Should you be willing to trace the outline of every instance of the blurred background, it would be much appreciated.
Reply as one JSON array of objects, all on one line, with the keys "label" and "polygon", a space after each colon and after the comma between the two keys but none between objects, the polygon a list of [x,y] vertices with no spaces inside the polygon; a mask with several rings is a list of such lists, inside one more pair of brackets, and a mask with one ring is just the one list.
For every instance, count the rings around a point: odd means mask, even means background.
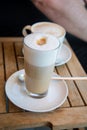
[{"label": "blurred background", "polygon": [[31,0],[20,0],[22,1],[14,0],[4,0],[0,2],[0,36],[22,36],[22,33],[21,32],[23,27],[28,24],[32,25],[34,23],[40,21],[46,21],[48,20],[44,15],[39,12],[41,11],[38,11],[30,1]]}]

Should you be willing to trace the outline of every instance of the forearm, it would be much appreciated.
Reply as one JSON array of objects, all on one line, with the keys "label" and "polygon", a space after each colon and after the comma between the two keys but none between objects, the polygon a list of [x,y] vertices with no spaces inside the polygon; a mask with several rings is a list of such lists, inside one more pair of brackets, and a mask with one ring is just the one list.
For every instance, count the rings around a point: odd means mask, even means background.
[{"label": "forearm", "polygon": [[71,33],[72,34],[85,41],[87,41],[87,11],[84,6],[84,4],[85,4],[83,0],[54,0],[56,1],[50,0],[32,0],[36,7],[43,13],[52,21],[58,24],[59,24],[65,28],[67,32]]},{"label": "forearm", "polygon": [[[65,27],[66,31],[70,33],[83,40],[87,42],[87,11],[86,10],[82,11],[81,10],[77,12],[77,16],[75,12],[72,14],[74,15],[74,13],[75,13],[76,17],[73,17],[72,15],[72,19],[68,19],[71,17],[67,18],[69,17],[65,18],[63,19],[65,20],[59,21],[58,22],[58,23]],[[79,14],[80,13],[82,14]],[[74,20],[75,19],[77,20]]]},{"label": "forearm", "polygon": [[69,9],[71,8],[67,8],[71,6],[68,6],[64,11],[64,8],[62,9],[63,11],[64,12],[59,14],[61,15],[54,15],[56,16],[52,17],[52,20],[58,24],[62,25],[66,30],[68,32],[83,40],[87,42],[87,10],[82,6],[78,7],[78,4],[75,9],[75,7],[74,5],[75,11],[73,8]]},{"label": "forearm", "polygon": [[83,19],[82,21],[83,21],[81,25],[75,35],[83,40],[87,42],[87,11],[86,14]]}]

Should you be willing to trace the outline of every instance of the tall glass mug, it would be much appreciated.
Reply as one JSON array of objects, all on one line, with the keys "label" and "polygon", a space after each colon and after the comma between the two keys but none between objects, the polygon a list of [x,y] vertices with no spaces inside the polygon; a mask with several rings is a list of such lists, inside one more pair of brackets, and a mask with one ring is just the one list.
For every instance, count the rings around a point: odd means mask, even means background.
[{"label": "tall glass mug", "polygon": [[39,33],[32,33],[24,37],[24,60],[25,76],[25,84],[27,92],[30,96],[38,98],[42,98],[42,97],[46,96],[52,76],[55,64],[56,57],[59,47],[59,43],[56,37],[53,36],[49,34]]},{"label": "tall glass mug", "polygon": [[66,33],[65,29],[61,26],[55,23],[51,22],[38,22],[36,23],[31,26],[32,25],[27,25],[23,28],[22,33],[24,37],[27,35],[28,35],[27,30],[31,31],[32,32],[40,32],[48,34],[52,34],[52,35],[56,36],[60,43],[60,51],[58,51],[58,55],[60,53],[65,37]]}]

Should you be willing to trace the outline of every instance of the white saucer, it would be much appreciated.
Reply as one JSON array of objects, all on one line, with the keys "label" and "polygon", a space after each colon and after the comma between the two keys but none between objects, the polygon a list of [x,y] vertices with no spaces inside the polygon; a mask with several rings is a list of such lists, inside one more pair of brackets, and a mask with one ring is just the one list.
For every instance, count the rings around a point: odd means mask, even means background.
[{"label": "white saucer", "polygon": [[[65,101],[67,97],[68,93],[68,88],[66,82],[61,80],[53,80],[51,81],[47,96],[43,98],[38,99],[36,98],[29,97],[26,92],[25,88],[25,84],[20,82],[18,79],[18,75],[21,73],[24,73],[24,70],[19,70],[21,71],[18,71],[11,75],[9,79],[7,80],[5,88],[6,93],[9,99],[17,106],[25,110],[35,112],[47,112],[55,109],[61,106]],[[54,74],[55,76],[59,76],[55,73]]]},{"label": "white saucer", "polygon": [[71,58],[72,54],[70,49],[64,44],[63,45],[59,54],[57,57],[57,59],[55,65],[55,66],[59,66],[64,64],[68,62]]}]

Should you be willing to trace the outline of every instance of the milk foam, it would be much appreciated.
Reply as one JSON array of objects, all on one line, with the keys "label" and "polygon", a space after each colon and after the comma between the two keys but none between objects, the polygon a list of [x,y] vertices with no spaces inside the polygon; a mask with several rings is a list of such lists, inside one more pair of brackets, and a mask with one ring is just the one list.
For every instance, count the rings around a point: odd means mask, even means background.
[{"label": "milk foam", "polygon": [[32,31],[35,32],[41,32],[51,34],[57,37],[61,37],[62,36],[66,34],[64,33],[66,33],[64,28],[61,26],[57,24],[49,22],[39,22],[41,23],[37,23],[32,26]]},{"label": "milk foam", "polygon": [[[42,50],[44,51],[47,50],[51,50],[57,48],[59,45],[59,43],[57,39],[53,36],[48,34],[37,33],[33,33],[31,34],[25,37],[27,38],[24,39],[24,43],[29,47],[33,49],[39,50],[43,51]],[[37,44],[37,41],[41,39],[42,38],[46,39],[46,43],[42,45]]]},{"label": "milk foam", "polygon": [[[47,34],[37,33],[33,33],[29,35],[27,35],[24,39],[24,57],[26,61],[30,64],[38,66],[48,66],[54,64],[55,64],[57,54],[59,45],[59,43],[57,39],[57,38],[54,37],[54,36]],[[44,37],[48,40],[46,40],[46,44],[39,46],[41,45],[37,45],[36,41],[40,38],[41,38]]]}]

